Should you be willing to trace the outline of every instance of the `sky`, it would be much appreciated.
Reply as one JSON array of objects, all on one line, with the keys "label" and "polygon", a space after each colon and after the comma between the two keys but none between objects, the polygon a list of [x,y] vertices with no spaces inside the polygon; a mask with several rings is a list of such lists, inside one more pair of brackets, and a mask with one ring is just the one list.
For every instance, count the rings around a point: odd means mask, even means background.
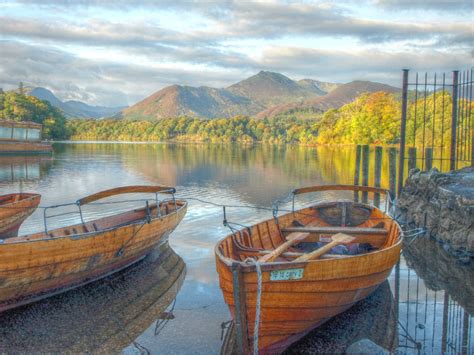
[{"label": "sky", "polygon": [[147,0],[87,1],[77,0],[51,1],[47,0],[15,1],[0,0],[0,87],[6,90],[18,87],[19,81],[28,86],[41,86],[49,89],[62,100],[78,100],[94,105],[115,106],[130,105],[169,85],[176,84],[198,86],[225,87],[264,70],[278,72],[294,79],[308,78],[325,81],[342,83],[354,80],[371,80],[401,86],[401,69],[408,68],[413,71],[449,72],[455,69],[468,69],[473,66],[474,12],[472,0],[403,0],[313,1],[188,1],[173,0],[153,1]]}]

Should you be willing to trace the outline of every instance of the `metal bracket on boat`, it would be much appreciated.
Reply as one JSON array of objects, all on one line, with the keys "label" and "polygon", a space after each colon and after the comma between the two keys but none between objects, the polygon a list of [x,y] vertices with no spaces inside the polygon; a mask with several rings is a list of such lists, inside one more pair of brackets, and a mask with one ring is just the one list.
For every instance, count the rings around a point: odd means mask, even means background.
[{"label": "metal bracket on boat", "polygon": [[160,204],[158,196],[158,192],[155,192],[155,197],[157,212],[157,217],[161,217],[161,211]]},{"label": "metal bracket on boat", "polygon": [[77,201],[76,204],[78,206],[79,212],[80,217],[81,221],[82,224],[85,225],[85,220],[84,222],[83,215],[81,205],[79,201]]},{"label": "metal bracket on boat", "polygon": [[232,225],[238,226],[244,228],[242,229],[247,229],[249,236],[252,236],[252,232],[250,227],[237,223],[233,222],[229,222],[227,219],[226,212],[226,207],[224,204],[223,208],[223,212],[224,216],[223,221],[223,225],[229,228],[234,235],[237,232],[243,236],[242,233],[243,233],[242,230],[238,230],[232,227]]},{"label": "metal bracket on boat", "polygon": [[147,201],[149,200],[145,201],[146,205],[146,222],[149,224],[151,221],[151,211],[149,207],[149,202]]},{"label": "metal bracket on boat", "polygon": [[275,200],[272,204],[272,212],[275,223],[277,226],[279,225],[278,216],[279,209],[280,205],[286,204],[287,203],[291,201],[292,203],[292,213],[295,214],[295,194],[293,190],[288,196],[280,200]]},{"label": "metal bracket on boat", "polygon": [[178,210],[177,205],[176,199],[175,197],[175,193],[173,190],[172,194],[172,198],[174,203],[175,208],[175,212],[176,214]]},{"label": "metal bracket on boat", "polygon": [[47,222],[47,217],[46,212],[48,207],[45,207],[43,211],[44,225],[45,234],[48,235]]}]

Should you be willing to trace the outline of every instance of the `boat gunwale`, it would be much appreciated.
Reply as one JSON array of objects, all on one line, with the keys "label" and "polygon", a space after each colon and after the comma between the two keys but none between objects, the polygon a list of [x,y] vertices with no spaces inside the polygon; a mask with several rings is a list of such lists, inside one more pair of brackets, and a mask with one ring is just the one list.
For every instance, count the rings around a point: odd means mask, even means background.
[{"label": "boat gunwale", "polygon": [[[50,233],[45,235],[44,231],[31,234],[23,235],[13,238],[6,239],[3,243],[0,243],[0,249],[8,246],[27,243],[42,242],[48,242],[56,240],[61,240],[67,238],[72,241],[76,241],[81,240],[105,233],[114,231],[119,229],[141,224],[146,220],[146,215],[143,219],[133,220],[127,223],[96,231],[67,235],[52,236],[48,235],[62,229],[83,225],[81,222],[73,225],[57,228],[47,232]],[[150,219],[150,224],[157,221],[161,221],[166,218],[176,215],[187,208],[188,202],[183,199],[176,199],[176,204],[182,203],[177,210],[171,212],[163,216],[158,216]],[[145,209],[146,207],[140,208],[114,215],[107,216],[86,222],[87,223],[95,223],[96,221],[109,219],[118,217],[118,216],[127,214]],[[25,239],[35,234],[43,234],[43,237],[36,239]],[[22,240],[11,241],[11,239],[15,239],[17,238],[22,238]],[[170,199],[167,203],[174,203]],[[153,205],[154,209],[157,205]]]},{"label": "boat gunwale", "polygon": [[[397,221],[381,210],[377,207],[373,206],[367,204],[367,205],[389,217],[399,230],[399,234],[396,241],[392,245],[378,250],[367,253],[355,255],[347,255],[343,258],[338,258],[318,259],[298,262],[290,261],[277,261],[258,263],[263,271],[269,271],[282,269],[295,268],[302,267],[311,264],[326,262],[333,262],[336,260],[339,262],[347,262],[347,260],[354,260],[354,258],[360,258],[389,252],[403,243],[404,232]],[[240,266],[243,273],[256,272],[256,265],[247,263],[244,261],[232,259],[223,255],[220,250],[220,246],[235,233],[231,233],[218,241],[214,248],[215,254],[223,264],[229,267],[236,264]],[[263,223],[274,220],[271,218],[257,223],[253,226]],[[277,217],[280,218],[293,213],[292,211]],[[317,205],[313,205],[301,209],[313,208]]]},{"label": "boat gunwale", "polygon": [[[11,196],[24,195],[29,196],[25,198],[20,200],[2,204],[0,200],[0,209],[7,208],[9,208],[10,205],[14,205],[19,203],[21,202],[25,202],[29,200],[33,200],[36,198],[41,197],[41,194],[33,193],[13,193],[9,194],[1,195],[2,198],[9,196]],[[25,207],[25,209],[28,208],[36,208],[33,206],[29,206],[31,207]]]}]

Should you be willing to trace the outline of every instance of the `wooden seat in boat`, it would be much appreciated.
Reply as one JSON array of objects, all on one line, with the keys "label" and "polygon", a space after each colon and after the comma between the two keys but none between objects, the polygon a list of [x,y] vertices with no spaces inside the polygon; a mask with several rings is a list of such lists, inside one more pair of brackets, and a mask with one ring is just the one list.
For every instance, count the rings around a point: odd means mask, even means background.
[{"label": "wooden seat in boat", "polygon": [[331,234],[342,233],[354,235],[378,235],[385,236],[389,233],[386,229],[382,228],[371,228],[349,227],[326,226],[316,227],[311,227],[305,226],[303,227],[293,227],[283,228],[281,232],[288,232],[292,233],[297,232],[302,232],[319,234],[324,233],[326,234],[331,233]]}]

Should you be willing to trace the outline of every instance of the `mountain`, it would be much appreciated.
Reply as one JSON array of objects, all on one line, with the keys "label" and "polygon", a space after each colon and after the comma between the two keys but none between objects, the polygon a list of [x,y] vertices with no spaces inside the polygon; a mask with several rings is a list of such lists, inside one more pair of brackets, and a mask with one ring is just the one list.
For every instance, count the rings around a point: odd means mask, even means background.
[{"label": "mountain", "polygon": [[165,88],[155,93],[136,104],[122,111],[122,117],[129,119],[157,119],[184,115],[208,118],[221,117],[229,117],[241,114],[246,115],[252,114],[253,112],[261,110],[264,106],[259,106],[253,103],[247,98],[235,95],[224,89],[218,89],[207,87],[197,87],[174,85]]},{"label": "mountain", "polygon": [[36,97],[41,100],[49,101],[51,105],[62,110],[66,117],[71,118],[95,118],[110,117],[121,111],[126,106],[118,107],[114,107],[92,106],[82,102],[73,100],[64,102],[57,98],[50,90],[40,87],[36,87],[34,88],[25,88],[27,94]]},{"label": "mountain", "polygon": [[281,74],[265,71],[260,71],[259,73],[244,80],[230,86],[226,89],[236,95],[244,97],[265,107],[281,103],[300,101],[313,97],[327,94],[316,85],[306,85],[306,81],[301,84]]},{"label": "mountain", "polygon": [[[96,118],[109,117],[113,116],[123,110],[127,106],[114,107],[96,106],[92,106],[84,103],[80,101],[70,100],[65,102],[64,103],[70,112],[72,117],[79,118]],[[75,114],[75,116],[72,116],[73,111]]]},{"label": "mountain", "polygon": [[311,79],[303,79],[298,81],[298,83],[302,86],[318,91],[323,95],[324,95],[332,91],[338,87],[343,84],[324,82],[320,81]]},{"label": "mountain", "polygon": [[367,81],[354,81],[349,83],[340,85],[335,88],[326,95],[306,100],[301,103],[292,103],[275,105],[261,112],[256,115],[257,118],[271,118],[281,114],[287,113],[292,110],[305,110],[310,109],[323,112],[331,108],[338,108],[346,104],[351,102],[361,94],[367,92],[369,93],[381,91],[392,93],[400,92],[400,89],[389,85]]},{"label": "mountain", "polygon": [[301,102],[305,100],[327,94],[326,88],[331,88],[338,84],[327,83],[305,79],[301,81],[295,81],[281,74],[266,71],[262,71],[257,74],[224,89],[220,89],[202,86],[197,87],[174,85],[165,88],[155,93],[127,109],[123,110],[122,117],[128,119],[157,119],[187,115],[206,118],[227,117],[238,115],[254,115],[276,104],[295,102]]},{"label": "mountain", "polygon": [[50,90],[40,87],[37,87],[33,88],[25,88],[26,93],[31,96],[33,96],[41,100],[49,101],[52,106],[63,109],[64,105],[64,103],[55,96]]}]

